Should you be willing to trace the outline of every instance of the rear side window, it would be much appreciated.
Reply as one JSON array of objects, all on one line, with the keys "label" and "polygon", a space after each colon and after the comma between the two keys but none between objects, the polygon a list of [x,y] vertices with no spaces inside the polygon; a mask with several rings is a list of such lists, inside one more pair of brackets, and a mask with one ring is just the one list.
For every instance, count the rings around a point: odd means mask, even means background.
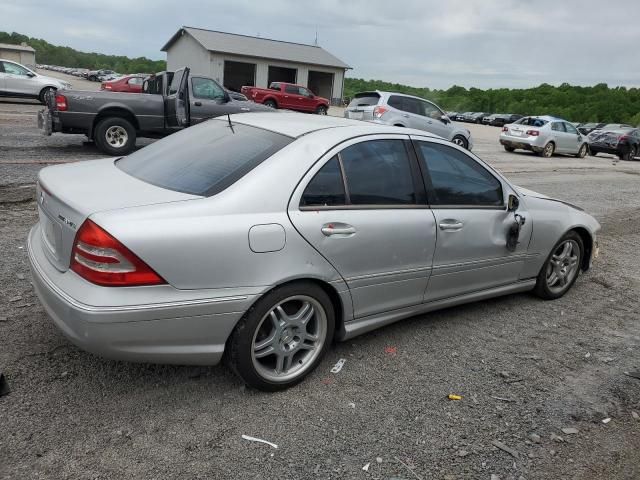
[{"label": "rear side window", "polygon": [[344,169],[350,202],[354,205],[401,205],[416,204],[416,199],[410,162],[403,140],[372,140],[359,143],[346,148],[340,154]]},{"label": "rear side window", "polygon": [[241,178],[258,165],[293,141],[290,137],[254,127],[235,123],[231,129],[225,119],[208,121],[181,131],[156,142],[125,157],[116,162],[118,168],[138,179],[163,188],[195,195],[210,196],[220,192]]},{"label": "rear side window", "polygon": [[364,93],[356,94],[349,104],[347,108],[357,107],[361,107],[374,106],[378,104],[380,97],[380,95],[374,92],[369,93]]},{"label": "rear side window", "polygon": [[428,172],[427,184],[431,183],[429,194],[429,200],[432,205],[463,206],[503,206],[502,184],[484,167],[464,153],[454,148],[439,144],[426,142],[416,142]]},{"label": "rear side window", "polygon": [[529,117],[525,117],[516,121],[515,123],[518,124],[537,127],[541,127],[548,123],[548,121],[539,118]]},{"label": "rear side window", "polygon": [[551,126],[552,130],[554,131],[565,132],[564,122],[553,122]]},{"label": "rear side window", "polygon": [[346,199],[343,179],[339,162],[337,155],[329,161],[321,168],[308,185],[303,194],[300,205],[303,206],[332,206],[345,205]]}]

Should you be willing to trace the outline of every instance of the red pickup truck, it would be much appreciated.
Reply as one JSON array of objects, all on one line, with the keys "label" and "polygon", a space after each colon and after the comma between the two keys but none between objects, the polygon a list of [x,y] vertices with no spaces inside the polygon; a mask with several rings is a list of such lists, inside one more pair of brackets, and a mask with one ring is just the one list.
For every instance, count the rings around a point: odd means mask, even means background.
[{"label": "red pickup truck", "polygon": [[310,112],[314,112],[321,115],[326,115],[329,107],[329,101],[325,98],[314,95],[310,90],[305,87],[293,84],[281,82],[272,82],[267,89],[249,86],[242,86],[241,92],[256,103],[261,103],[272,108],[278,108]]}]

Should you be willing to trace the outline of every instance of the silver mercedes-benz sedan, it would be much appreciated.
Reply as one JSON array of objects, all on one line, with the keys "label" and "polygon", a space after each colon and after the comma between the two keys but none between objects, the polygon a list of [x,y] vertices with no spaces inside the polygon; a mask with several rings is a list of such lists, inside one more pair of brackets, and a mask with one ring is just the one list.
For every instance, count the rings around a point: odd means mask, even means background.
[{"label": "silver mercedes-benz sedan", "polygon": [[28,249],[35,290],[55,325],[78,347],[111,358],[132,361],[211,365],[224,358],[247,384],[263,390],[279,390],[299,382],[316,367],[334,339],[343,340],[416,314],[500,295],[531,290],[546,300],[563,296],[596,256],[599,222],[576,206],[516,187],[472,153],[443,139],[421,131],[337,118],[273,112],[240,114],[191,127],[124,157],[48,167],[39,172],[37,199],[40,222],[29,232]]}]

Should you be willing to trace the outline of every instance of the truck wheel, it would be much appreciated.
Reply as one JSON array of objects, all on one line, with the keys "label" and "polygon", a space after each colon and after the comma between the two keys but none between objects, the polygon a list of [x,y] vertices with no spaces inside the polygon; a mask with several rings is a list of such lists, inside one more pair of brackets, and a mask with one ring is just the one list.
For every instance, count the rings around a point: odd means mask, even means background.
[{"label": "truck wheel", "polygon": [[323,105],[321,105],[317,107],[315,113],[319,115],[327,115],[327,107]]},{"label": "truck wheel", "polygon": [[271,99],[267,100],[264,103],[265,106],[275,109],[277,109],[277,105],[275,101]]},{"label": "truck wheel", "polygon": [[121,117],[109,117],[100,121],[95,128],[94,140],[97,146],[100,150],[110,155],[115,156],[126,155],[135,149],[136,137],[136,130],[129,121]]}]

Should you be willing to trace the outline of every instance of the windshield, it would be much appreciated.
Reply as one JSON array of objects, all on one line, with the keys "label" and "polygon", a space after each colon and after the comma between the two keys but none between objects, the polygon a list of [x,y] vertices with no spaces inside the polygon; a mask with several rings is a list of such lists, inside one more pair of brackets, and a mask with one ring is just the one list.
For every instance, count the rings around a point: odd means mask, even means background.
[{"label": "windshield", "polygon": [[293,141],[290,137],[254,127],[234,123],[232,129],[226,118],[212,120],[181,131],[143,148],[116,162],[117,167],[134,177],[151,184],[171,190],[202,196],[212,196],[227,188],[269,157]]}]

